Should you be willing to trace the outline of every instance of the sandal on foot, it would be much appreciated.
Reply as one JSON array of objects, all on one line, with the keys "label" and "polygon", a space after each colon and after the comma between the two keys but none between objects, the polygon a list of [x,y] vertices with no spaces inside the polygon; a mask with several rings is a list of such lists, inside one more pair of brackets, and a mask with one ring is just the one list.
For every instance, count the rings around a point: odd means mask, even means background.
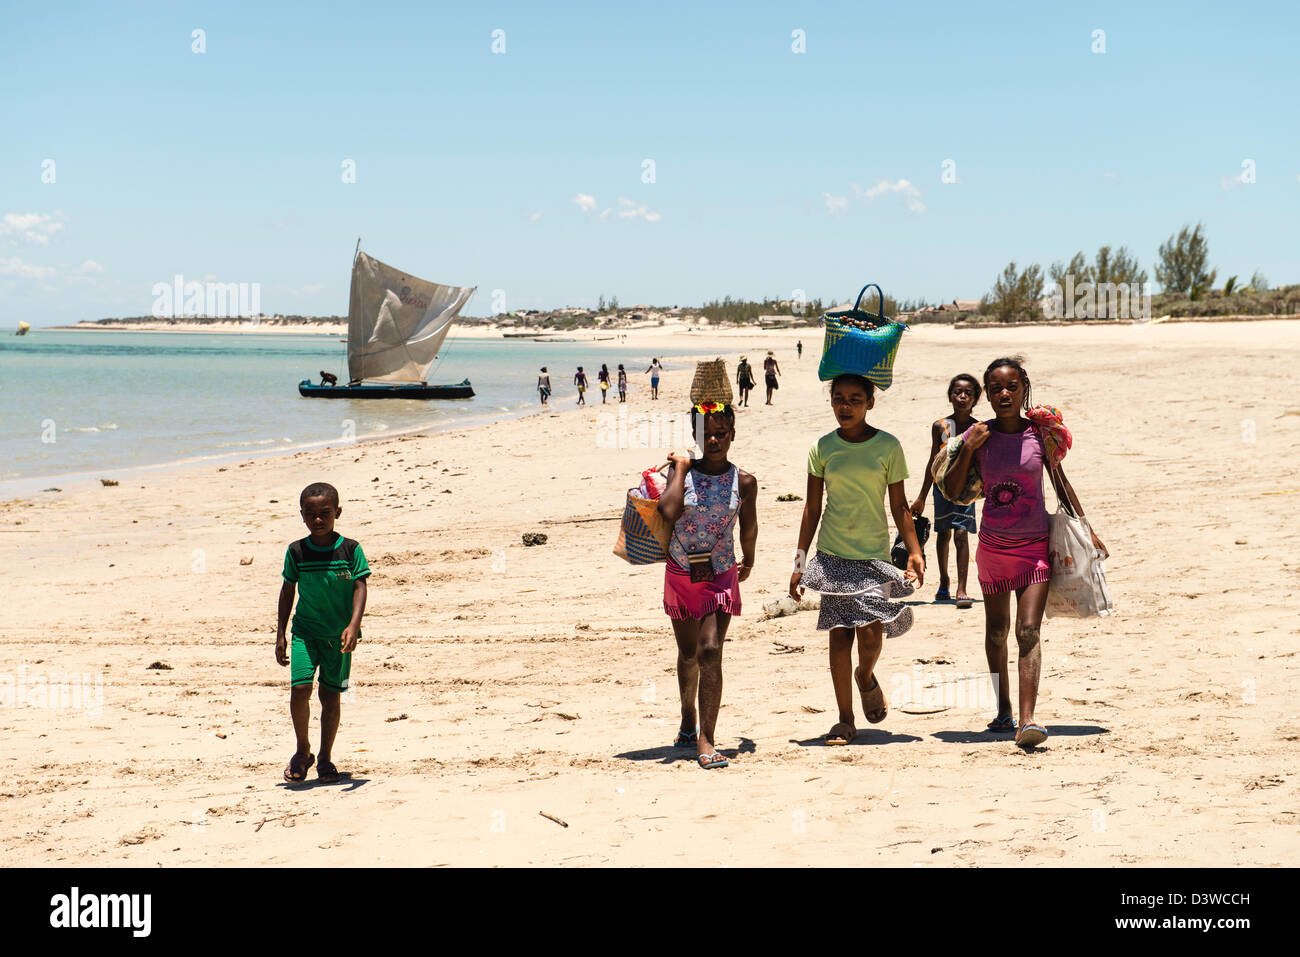
[{"label": "sandal on foot", "polygon": [[888,713],[888,705],[882,688],[872,672],[871,678],[875,686],[869,689],[863,687],[860,675],[860,667],[854,673],[860,693],[864,714],[870,723],[877,724],[883,721]]},{"label": "sandal on foot", "polygon": [[841,722],[834,725],[823,737],[824,743],[828,746],[835,746],[848,745],[855,739],[857,730],[851,723]]},{"label": "sandal on foot", "polygon": [[941,588],[937,590],[934,600],[936,602],[952,600],[949,589],[945,588]]},{"label": "sandal on foot", "polygon": [[284,771],[284,780],[291,783],[302,783],[306,778],[307,772],[315,762],[315,754],[308,754],[305,759],[295,751]]},{"label": "sandal on foot", "polygon": [[995,732],[1014,732],[1018,729],[1014,717],[1008,714],[998,716],[987,724],[987,730]]},{"label": "sandal on foot", "polygon": [[969,596],[960,592],[956,599],[956,607],[959,609],[970,609],[973,605],[973,599]]},{"label": "sandal on foot", "polygon": [[676,748],[682,748],[693,747],[696,745],[696,741],[699,731],[698,727],[694,732],[688,734],[680,730],[676,734],[672,746]]},{"label": "sandal on foot", "polygon": [[327,760],[323,760],[319,763],[318,770],[318,779],[325,783],[335,783],[344,779],[350,779],[351,776],[349,772],[340,772],[333,763]]},{"label": "sandal on foot", "polygon": [[728,760],[718,752],[714,751],[707,754],[702,754],[698,756],[698,761],[702,769],[726,768],[729,764]]},{"label": "sandal on foot", "polygon": [[1016,745],[1026,749],[1034,747],[1047,739],[1048,735],[1045,729],[1040,725],[1032,723],[1022,724],[1015,740]]}]

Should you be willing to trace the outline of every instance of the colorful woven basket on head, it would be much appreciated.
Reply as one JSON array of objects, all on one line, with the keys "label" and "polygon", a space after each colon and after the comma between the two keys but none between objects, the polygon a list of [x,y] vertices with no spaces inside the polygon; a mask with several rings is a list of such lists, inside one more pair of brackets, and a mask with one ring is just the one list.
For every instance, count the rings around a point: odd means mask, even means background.
[{"label": "colorful woven basket on head", "polygon": [[726,371],[725,360],[718,358],[717,359],[698,362],[690,392],[690,398],[693,405],[710,402],[717,402],[726,405],[733,405],[733,395],[731,383]]},{"label": "colorful woven basket on head", "polygon": [[[825,340],[818,374],[821,381],[828,381],[842,374],[862,375],[882,390],[889,388],[893,380],[893,366],[906,324],[883,316],[883,293],[878,285],[872,283],[862,288],[852,309],[825,313],[823,317]],[[873,314],[860,308],[866,291],[875,287],[879,297],[877,314]]]}]

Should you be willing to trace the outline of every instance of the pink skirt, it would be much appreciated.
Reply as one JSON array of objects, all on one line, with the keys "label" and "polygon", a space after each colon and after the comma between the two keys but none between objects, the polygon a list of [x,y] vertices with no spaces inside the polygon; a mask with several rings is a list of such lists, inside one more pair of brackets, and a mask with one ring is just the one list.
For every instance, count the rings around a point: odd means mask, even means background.
[{"label": "pink skirt", "polygon": [[1036,583],[1051,581],[1051,570],[1047,537],[1028,539],[1005,538],[980,526],[976,556],[979,586],[984,595],[1012,592]]},{"label": "pink skirt", "polygon": [[733,616],[741,613],[741,599],[739,590],[738,571],[736,564],[721,574],[715,574],[714,581],[692,582],[688,571],[669,559],[666,563],[664,594],[664,609],[671,619],[701,619],[719,610]]}]

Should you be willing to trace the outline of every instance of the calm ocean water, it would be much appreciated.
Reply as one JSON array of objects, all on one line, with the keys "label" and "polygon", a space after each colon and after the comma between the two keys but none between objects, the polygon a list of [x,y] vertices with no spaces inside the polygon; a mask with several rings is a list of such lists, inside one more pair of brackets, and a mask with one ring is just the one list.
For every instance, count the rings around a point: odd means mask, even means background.
[{"label": "calm ocean water", "polygon": [[471,400],[394,400],[306,399],[296,393],[299,381],[329,370],[346,382],[346,346],[334,336],[302,336],[33,331],[26,336],[0,335],[0,493],[26,491],[35,479],[80,473],[108,477],[117,469],[290,449],[317,443],[338,443],[348,427],[358,439],[412,429],[438,429],[476,424],[538,408],[535,386],[539,366],[548,365],[555,393],[550,401],[565,409],[577,399],[571,376],[583,364],[593,384],[602,361],[613,371],[623,361],[629,373],[629,403],[649,398],[649,377],[642,375],[652,357],[634,347],[607,349],[587,343],[540,343],[524,340],[450,339],[429,376],[430,383],[456,383],[468,377],[477,393]]}]

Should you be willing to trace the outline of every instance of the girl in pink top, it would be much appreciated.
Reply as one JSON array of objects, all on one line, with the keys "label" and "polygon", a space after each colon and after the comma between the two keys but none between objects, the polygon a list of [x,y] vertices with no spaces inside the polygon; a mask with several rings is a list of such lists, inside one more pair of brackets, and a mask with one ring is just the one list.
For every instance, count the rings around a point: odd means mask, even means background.
[{"label": "girl in pink top", "polygon": [[[973,460],[978,464],[985,494],[976,558],[986,617],[985,651],[999,699],[998,716],[988,727],[996,732],[1017,730],[1010,703],[1007,639],[1010,626],[1010,597],[1013,590],[1017,597],[1016,636],[1019,650],[1018,669],[1021,720],[1015,742],[1026,749],[1046,741],[1047,731],[1033,720],[1041,669],[1040,631],[1051,575],[1048,553],[1049,520],[1043,496],[1043,471],[1047,461],[1043,438],[1034,423],[1020,414],[1031,409],[1030,380],[1019,358],[999,358],[989,365],[983,376],[985,391],[996,417],[967,429],[959,456],[946,476],[944,495],[959,497]],[[1058,494],[1067,494],[1078,515],[1084,515],[1076,494],[1058,463],[1054,470]],[[1093,544],[1105,555],[1106,549],[1094,533]]]}]

